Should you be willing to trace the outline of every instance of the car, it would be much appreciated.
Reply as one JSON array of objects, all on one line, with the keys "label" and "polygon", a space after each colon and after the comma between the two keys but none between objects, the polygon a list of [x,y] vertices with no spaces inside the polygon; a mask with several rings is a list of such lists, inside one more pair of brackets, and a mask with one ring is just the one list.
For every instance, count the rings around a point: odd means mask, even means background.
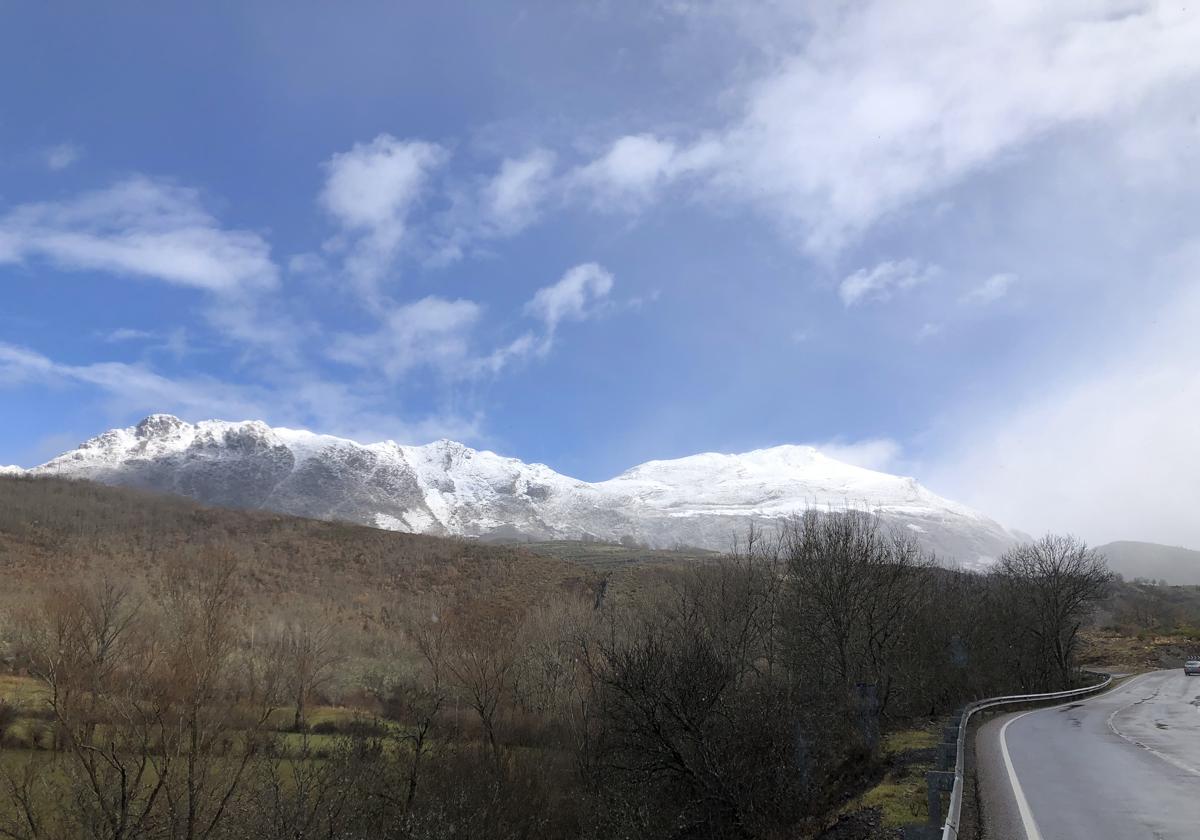
[{"label": "car", "polygon": [[1200,659],[1193,658],[1186,661],[1184,665],[1184,673],[1189,676],[1194,675],[1200,675]]}]

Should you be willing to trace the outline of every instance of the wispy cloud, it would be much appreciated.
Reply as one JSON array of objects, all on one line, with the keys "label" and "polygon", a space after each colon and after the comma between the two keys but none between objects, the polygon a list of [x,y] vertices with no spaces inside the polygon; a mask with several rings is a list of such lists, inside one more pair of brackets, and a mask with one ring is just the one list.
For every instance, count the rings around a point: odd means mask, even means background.
[{"label": "wispy cloud", "polygon": [[482,191],[482,202],[487,220],[496,232],[505,235],[510,235],[523,229],[536,220],[546,197],[552,186],[556,158],[554,154],[544,149],[537,149],[524,156],[505,159],[494,177],[489,180]]},{"label": "wispy cloud", "polygon": [[431,296],[409,303],[393,307],[380,316],[380,328],[368,333],[343,333],[335,336],[326,352],[335,361],[368,370],[380,371],[393,383],[415,369],[428,368],[450,381],[474,378],[481,374],[496,374],[511,364],[533,354],[544,355],[551,351],[562,322],[585,320],[595,316],[613,288],[613,275],[595,262],[569,268],[558,281],[537,291],[524,307],[524,314],[541,322],[541,331],[525,331],[514,339],[488,352],[476,349],[475,334],[485,311],[476,301]]},{"label": "wispy cloud", "polygon": [[962,301],[967,304],[978,305],[986,305],[997,301],[1006,296],[1017,279],[1016,275],[1009,273],[999,273],[993,275],[974,288],[970,290],[962,297]]},{"label": "wispy cloud", "polygon": [[714,165],[722,150],[718,143],[701,141],[685,146],[647,133],[620,137],[600,156],[576,169],[568,178],[569,187],[581,188],[600,206],[617,209],[635,209],[656,198],[662,188],[683,176],[703,172]]},{"label": "wispy cloud", "polygon": [[366,334],[341,334],[335,338],[328,351],[330,357],[338,361],[364,368],[381,371],[393,382],[415,368],[431,367],[452,378],[460,377],[473,367],[471,352],[471,334],[481,318],[482,307],[475,302],[461,299],[452,300],[431,296],[392,309],[382,317],[382,325],[377,331]]},{"label": "wispy cloud", "polygon": [[78,161],[82,157],[83,149],[74,143],[61,143],[46,149],[44,154],[46,166],[52,171],[60,171],[69,167]]},{"label": "wispy cloud", "polygon": [[99,271],[151,279],[216,292],[275,287],[279,277],[266,241],[254,232],[224,229],[201,205],[199,192],[137,175],[102,190],[84,193],[66,201],[22,204],[0,217],[0,263],[44,259],[64,270]]},{"label": "wispy cloud", "polygon": [[571,320],[578,321],[584,320],[595,314],[598,305],[608,297],[613,287],[613,275],[597,263],[585,263],[571,268],[555,283],[539,289],[525,307],[526,312],[542,321],[545,327],[545,335],[541,344],[541,352],[546,352],[552,346],[560,323]]},{"label": "wispy cloud", "polygon": [[418,443],[444,437],[473,442],[481,439],[481,416],[435,413],[424,417],[404,418],[378,407],[387,403],[387,393],[364,382],[332,381],[310,376],[285,378],[272,384],[236,384],[210,376],[167,377],[141,364],[103,362],[75,365],[59,362],[28,348],[0,343],[0,386],[40,385],[54,387],[73,386],[93,389],[104,397],[113,416],[127,417],[131,413],[169,412],[190,419],[262,419],[272,424],[308,428],[365,441],[390,439]]},{"label": "wispy cloud", "polygon": [[[725,96],[741,106],[726,124],[711,126],[700,156],[704,188],[755,206],[797,235],[806,250],[822,256],[837,252],[880,219],[947,188],[1061,127],[1117,116],[1157,92],[1200,75],[1200,16],[1182,5],[1152,0],[1120,4],[1018,4],[933,0],[916,15],[902,5],[878,0],[830,11],[820,6],[673,4],[681,14],[733,17],[754,40],[750,45],[764,57],[761,70]],[[667,178],[684,140],[654,134],[630,134],[586,170],[616,193],[646,198]]]},{"label": "wispy cloud", "polygon": [[925,283],[936,277],[940,270],[937,266],[922,264],[912,258],[898,261],[884,261],[869,269],[861,269],[844,278],[839,285],[838,292],[844,306],[849,307],[873,301],[880,302],[887,301],[899,292],[907,290]]},{"label": "wispy cloud", "polygon": [[154,372],[144,365],[113,362],[99,362],[82,365],[63,364],[28,348],[0,343],[0,383],[7,385],[39,384],[46,385],[78,384],[94,386],[117,400],[126,411],[155,411],[170,406],[192,415],[213,411],[231,416],[252,416],[263,408],[263,401],[253,397],[253,389],[227,384],[210,377],[194,377],[183,379],[171,379]]},{"label": "wispy cloud", "polygon": [[277,305],[264,302],[280,288],[280,276],[266,240],[256,232],[226,228],[204,208],[199,191],[140,175],[126,178],[105,189],[85,192],[61,201],[21,204],[0,217],[0,264],[44,261],[61,270],[104,273],[123,278],[150,280],[209,293],[202,310],[210,322],[228,338],[284,357],[293,356],[302,331]]},{"label": "wispy cloud", "polygon": [[936,322],[924,322],[916,334],[916,341],[921,342],[934,338],[942,333],[944,328],[943,324]]},{"label": "wispy cloud", "polygon": [[898,442],[890,438],[869,438],[858,441],[833,440],[821,443],[811,444],[825,455],[836,460],[873,470],[887,472],[894,472],[902,459],[902,448]]},{"label": "wispy cloud", "polygon": [[341,227],[343,235],[328,242],[329,250],[344,254],[344,268],[369,304],[381,305],[381,285],[393,268],[407,230],[409,214],[425,192],[431,174],[445,163],[449,153],[439,145],[415,140],[402,141],[388,134],[381,134],[370,142],[357,144],[348,151],[335,154],[325,165],[326,180],[320,198],[321,205]]},{"label": "wispy cloud", "polygon": [[100,333],[99,337],[103,340],[110,343],[117,343],[135,341],[144,341],[158,339],[158,334],[151,331],[132,328],[118,328],[106,332]]}]

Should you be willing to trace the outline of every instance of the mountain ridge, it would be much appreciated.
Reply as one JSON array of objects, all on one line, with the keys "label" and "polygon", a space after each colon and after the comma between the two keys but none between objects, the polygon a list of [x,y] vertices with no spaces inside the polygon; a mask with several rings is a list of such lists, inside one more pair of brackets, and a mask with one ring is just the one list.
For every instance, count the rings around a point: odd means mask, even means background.
[{"label": "mountain ridge", "polygon": [[1097,551],[1105,555],[1111,569],[1131,579],[1144,578],[1155,580],[1164,580],[1173,585],[1200,585],[1200,551],[1188,548],[1144,541],[1120,540],[1097,547]]},{"label": "mountain ridge", "polygon": [[771,524],[807,509],[868,509],[893,526],[907,529],[929,550],[970,564],[996,556],[1020,537],[979,512],[930,492],[915,480],[842,463],[809,446],[785,445],[736,454],[706,453],[639,464],[606,481],[588,482],[563,475],[544,464],[528,463],[445,439],[414,447],[390,441],[363,444],[344,438],[250,421],[209,420],[192,424],[172,415],[153,413],[134,426],[109,430],[23,474],[64,476],[175,493],[209,504],[276,511],[323,519],[344,520],[393,530],[487,538],[624,540],[662,549],[682,545],[724,550],[751,524]]}]

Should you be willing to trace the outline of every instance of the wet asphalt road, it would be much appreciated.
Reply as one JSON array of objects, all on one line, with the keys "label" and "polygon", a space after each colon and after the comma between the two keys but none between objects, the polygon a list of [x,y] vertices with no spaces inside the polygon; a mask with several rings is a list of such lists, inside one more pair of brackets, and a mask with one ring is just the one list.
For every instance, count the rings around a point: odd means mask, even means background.
[{"label": "wet asphalt road", "polygon": [[1144,674],[1103,695],[1060,707],[1002,716],[979,728],[976,745],[984,836],[990,840],[1197,840],[1200,836],[1200,677],[1186,677],[1181,669]]}]

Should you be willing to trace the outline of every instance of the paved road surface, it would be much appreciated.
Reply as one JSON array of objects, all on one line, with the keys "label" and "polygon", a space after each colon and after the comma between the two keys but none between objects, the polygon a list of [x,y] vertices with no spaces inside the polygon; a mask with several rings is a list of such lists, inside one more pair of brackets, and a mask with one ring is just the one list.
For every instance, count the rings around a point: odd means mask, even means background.
[{"label": "paved road surface", "polygon": [[982,726],[976,740],[982,816],[987,840],[1122,840],[1197,840],[1200,836],[1200,677],[1186,677],[1180,669],[1143,675],[1104,695],[1059,707],[1003,716]]}]

